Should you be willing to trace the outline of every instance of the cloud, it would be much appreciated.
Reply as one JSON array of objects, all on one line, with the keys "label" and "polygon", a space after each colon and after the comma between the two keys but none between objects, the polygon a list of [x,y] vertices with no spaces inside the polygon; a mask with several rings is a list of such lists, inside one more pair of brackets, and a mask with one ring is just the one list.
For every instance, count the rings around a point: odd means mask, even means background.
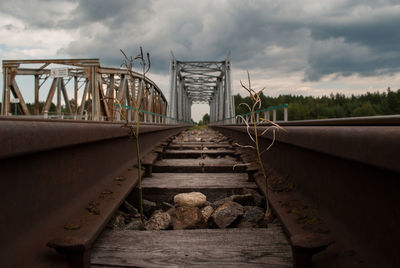
[{"label": "cloud", "polygon": [[318,81],[325,75],[336,74],[347,76],[354,74],[358,74],[362,76],[371,76],[396,73],[400,71],[400,48],[398,44],[400,41],[400,33],[397,28],[400,23],[400,5],[387,5],[384,0],[380,5],[367,4],[348,6],[340,13],[331,15],[322,20],[308,24],[313,41],[309,49],[308,66],[305,73],[305,80]]},{"label": "cloud", "polygon": [[[226,1],[203,1],[199,3],[191,1],[157,1],[149,2],[145,1],[147,5],[124,5],[122,13],[116,12],[117,16],[105,15],[100,20],[103,10],[112,8],[107,4],[99,11],[99,17],[94,15],[87,2],[83,5],[79,4],[75,11],[74,24],[80,24],[80,37],[75,41],[64,47],[59,51],[68,54],[82,56],[86,55],[91,57],[100,55],[105,64],[117,65],[120,61],[118,49],[122,48],[129,54],[135,54],[140,45],[151,52],[153,60],[153,71],[165,73],[168,69],[171,49],[180,60],[224,60],[230,50],[235,66],[242,68],[281,68],[287,71],[298,70],[301,64],[305,64],[304,58],[300,61],[293,52],[303,48],[303,42],[307,37],[307,33],[298,21],[286,18],[279,18],[282,7],[269,8],[270,3],[254,4],[260,2]],[[280,48],[287,51],[292,50],[290,54],[271,55],[265,50],[269,47]],[[141,14],[141,20],[135,18],[135,14]],[[128,18],[123,14],[132,14],[132,18]],[[114,10],[120,10],[120,6],[116,6]],[[101,6],[102,1],[95,1]],[[291,66],[286,63],[296,63]],[[115,18],[126,18],[123,20]]]},{"label": "cloud", "polygon": [[33,28],[37,29],[48,28],[52,28],[56,27],[58,22],[64,19],[67,19],[76,4],[75,1],[69,0],[60,0],[56,1],[46,0],[35,1],[15,0],[1,0],[0,12],[6,15],[11,16],[16,19],[20,21],[24,22],[26,28]]},{"label": "cloud", "polygon": [[305,89],[316,90],[311,84],[326,83],[327,78],[333,81],[355,77],[388,77],[400,73],[400,33],[397,29],[400,24],[400,6],[397,1],[381,0],[328,0],[321,2],[313,0],[296,1],[206,0],[202,1],[172,0],[168,1],[156,0],[83,0],[79,1],[67,0],[56,1],[42,0],[31,1],[15,0],[3,0],[0,9],[0,57],[57,57],[88,58],[99,57],[103,66],[120,66],[123,57],[118,49],[122,49],[129,55],[136,55],[140,46],[150,52],[152,60],[152,72],[165,86],[168,82],[168,71],[171,49],[179,60],[224,60],[230,50],[235,74],[244,74],[236,79],[245,77],[245,70],[249,70],[256,81],[273,81],[275,89],[278,81],[285,85],[285,81],[292,79],[301,92]]},{"label": "cloud", "polygon": [[399,71],[399,50],[400,32],[396,30],[400,22],[400,6],[388,1],[327,1],[324,5],[310,1],[295,3],[288,1],[266,1],[262,2],[250,1],[204,1],[200,2],[188,1],[113,1],[81,1],[74,10],[73,23],[80,26],[80,37],[61,49],[60,52],[81,57],[86,56],[95,57],[100,55],[105,64],[118,65],[121,61],[118,50],[122,48],[129,54],[136,55],[137,47],[142,46],[151,53],[153,61],[153,71],[157,73],[167,73],[171,49],[180,60],[223,60],[230,50],[234,67],[242,69],[273,69],[288,74],[293,74],[303,70],[305,81],[318,81],[326,75],[334,74],[346,76],[357,74],[363,76],[378,75],[382,73],[395,73]]}]

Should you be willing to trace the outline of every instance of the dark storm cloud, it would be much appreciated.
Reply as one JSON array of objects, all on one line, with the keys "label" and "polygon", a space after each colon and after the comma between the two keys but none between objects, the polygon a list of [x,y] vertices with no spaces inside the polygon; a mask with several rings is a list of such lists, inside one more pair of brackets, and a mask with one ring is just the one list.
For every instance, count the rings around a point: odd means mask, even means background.
[{"label": "dark storm cloud", "polygon": [[398,30],[400,23],[400,10],[398,5],[397,7],[380,10],[373,12],[372,7],[361,12],[358,16],[352,17],[348,14],[345,16],[329,18],[327,21],[323,21],[310,25],[311,37],[316,41],[311,47],[308,60],[309,66],[306,72],[306,79],[316,81],[325,75],[336,73],[346,76],[354,74],[358,74],[364,76],[395,73],[400,71],[400,48],[398,45],[400,41],[400,31]]},{"label": "dark storm cloud", "polygon": [[104,0],[79,0],[75,9],[71,11],[71,18],[62,20],[58,23],[58,27],[64,28],[75,27],[80,27],[92,23],[100,23],[106,28],[117,30],[122,25],[126,23],[137,23],[147,17],[151,11],[151,0],[135,0],[137,1],[127,0],[108,1]]},{"label": "dark storm cloud", "polygon": [[[300,72],[304,73],[304,80],[317,81],[328,75],[340,75],[347,76],[355,74],[366,76],[395,73],[400,71],[400,31],[397,30],[400,24],[400,6],[398,1],[380,0],[328,0],[320,2],[312,0],[298,1],[245,1],[241,0],[219,1],[212,0],[196,1],[160,1],[130,0],[34,1],[3,0],[0,11],[10,14],[24,21],[28,27],[43,27],[68,30],[79,29],[79,35],[76,39],[60,49],[59,53],[81,58],[100,57],[103,65],[119,66],[122,59],[119,49],[123,49],[128,55],[136,55],[140,45],[152,55],[152,71],[167,74],[171,49],[179,60],[223,60],[230,50],[234,67],[242,69],[257,70],[272,70],[284,76]],[[26,12],[27,8],[33,12]]]},{"label": "dark storm cloud", "polygon": [[24,22],[26,28],[40,29],[41,28],[52,28],[57,27],[59,21],[63,19],[69,6],[70,6],[76,1],[70,0],[53,1],[51,0],[27,1],[23,0],[1,0],[0,11],[5,14],[10,15]]},{"label": "dark storm cloud", "polygon": [[[170,6],[165,5],[165,9],[159,10],[157,5],[148,6],[142,11],[141,6],[130,7],[137,13],[145,14],[142,20],[131,20],[127,18],[118,27],[111,30],[106,20],[97,21],[104,25],[104,29],[96,32],[89,26],[81,31],[88,31],[86,40],[78,40],[65,47],[63,51],[72,55],[94,55],[100,52],[101,57],[105,64],[116,64],[120,62],[117,58],[119,48],[126,49],[128,54],[134,54],[140,45],[151,52],[153,60],[153,71],[167,73],[170,56],[169,50],[173,50],[177,58],[181,60],[223,60],[230,50],[235,66],[242,68],[280,68],[292,71],[299,69],[298,63],[294,66],[285,66],[281,63],[287,60],[285,55],[266,55],[265,50],[269,46],[298,49],[302,47],[300,40],[307,38],[300,22],[290,18],[278,17],[282,6],[259,2],[229,1],[230,2],[209,1],[202,5],[198,3],[184,1],[178,6],[176,2],[171,2]],[[85,8],[79,10],[81,19],[85,17]],[[286,56],[295,57],[292,53]],[[96,48],[92,45],[101,46]]]}]

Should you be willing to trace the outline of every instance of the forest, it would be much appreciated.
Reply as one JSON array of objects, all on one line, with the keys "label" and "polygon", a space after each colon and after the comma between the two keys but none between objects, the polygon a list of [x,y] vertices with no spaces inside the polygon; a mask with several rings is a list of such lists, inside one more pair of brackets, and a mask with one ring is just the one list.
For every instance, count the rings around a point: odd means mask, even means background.
[{"label": "forest", "polygon": [[[288,104],[288,108],[289,120],[300,120],[319,119],[368,116],[400,114],[400,89],[394,91],[388,88],[386,92],[368,92],[362,95],[352,95],[347,97],[343,94],[339,94],[319,97],[287,95],[281,95],[277,97],[271,97],[261,94],[262,104],[262,109],[273,106]],[[243,97],[238,94],[234,96],[235,108],[236,115],[244,114],[249,112],[244,105],[237,106],[241,103],[251,104],[250,97]],[[277,110],[277,120],[283,120],[283,109]]]}]

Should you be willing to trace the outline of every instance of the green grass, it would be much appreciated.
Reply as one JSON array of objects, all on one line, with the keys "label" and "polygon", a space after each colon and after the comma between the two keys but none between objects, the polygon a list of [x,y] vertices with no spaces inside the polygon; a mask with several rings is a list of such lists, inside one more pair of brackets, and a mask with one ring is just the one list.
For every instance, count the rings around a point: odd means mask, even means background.
[{"label": "green grass", "polygon": [[192,126],[189,130],[203,130],[208,128],[208,125],[196,125]]}]

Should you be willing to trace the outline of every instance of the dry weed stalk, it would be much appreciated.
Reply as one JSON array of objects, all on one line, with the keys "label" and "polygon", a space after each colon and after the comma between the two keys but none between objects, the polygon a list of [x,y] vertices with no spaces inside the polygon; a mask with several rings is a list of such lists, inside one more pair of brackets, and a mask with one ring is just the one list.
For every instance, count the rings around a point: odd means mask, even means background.
[{"label": "dry weed stalk", "polygon": [[[249,110],[251,122],[254,122],[251,126],[248,121],[241,115],[236,116],[240,118],[245,122],[247,128],[247,132],[254,145],[241,145],[236,143],[234,144],[238,146],[244,148],[250,148],[255,150],[257,155],[256,161],[260,167],[264,180],[265,184],[266,204],[266,208],[265,217],[269,222],[272,218],[272,216],[268,199],[268,180],[264,165],[262,161],[262,154],[269,150],[275,142],[276,131],[285,130],[277,124],[269,120],[260,117],[260,122],[255,122],[256,115],[256,109],[258,110],[262,108],[261,94],[265,88],[258,91],[254,90],[251,85],[251,81],[249,72],[247,72],[248,80],[248,84],[246,87],[240,80],[241,86],[249,93],[252,103],[252,107],[246,103],[240,103],[239,106],[243,105]],[[259,143],[259,138],[271,130],[273,138],[271,144],[267,148],[261,149]],[[257,127],[264,123],[269,125],[267,128],[260,132]],[[252,132],[250,132],[250,128],[254,128]]]},{"label": "dry weed stalk", "polygon": [[[138,174],[138,185],[139,195],[140,209],[139,207],[142,222],[144,222],[143,205],[142,178],[141,169],[142,169],[141,162],[140,147],[139,140],[140,124],[140,120],[143,114],[142,107],[144,96],[146,96],[148,89],[146,85],[146,75],[150,69],[151,65],[150,54],[146,53],[147,61],[143,53],[142,47],[140,47],[140,52],[137,56],[133,57],[132,56],[128,57],[122,49],[120,50],[124,57],[124,60],[121,66],[126,69],[131,80],[134,84],[134,72],[133,70],[135,61],[139,61],[139,63],[142,67],[142,71],[143,79],[139,85],[138,98],[133,97],[132,102],[135,113],[136,125],[129,122],[128,118],[123,111],[123,107],[120,102],[117,98],[112,98],[117,104],[120,110],[120,113],[123,118],[125,122],[123,126],[128,129],[128,134],[130,138],[134,138],[136,143],[136,151]],[[126,107],[127,112],[131,112],[127,109]],[[139,93],[143,91],[143,94]]]}]

